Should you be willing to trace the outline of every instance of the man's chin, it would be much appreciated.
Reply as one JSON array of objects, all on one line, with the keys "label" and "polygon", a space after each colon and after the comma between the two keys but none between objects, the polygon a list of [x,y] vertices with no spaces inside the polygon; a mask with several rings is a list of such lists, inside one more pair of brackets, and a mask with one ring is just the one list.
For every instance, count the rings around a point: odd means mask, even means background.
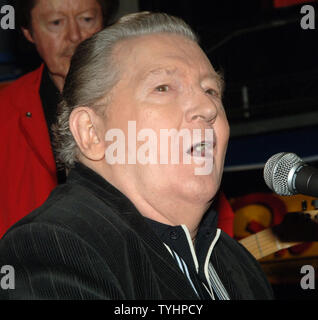
[{"label": "man's chin", "polygon": [[192,183],[187,185],[186,183],[183,183],[182,187],[185,200],[191,202],[192,206],[193,205],[203,206],[208,204],[212,202],[211,201],[215,196],[219,188],[219,185],[214,183],[209,179],[210,180],[205,182],[201,181],[196,181],[196,183]]},{"label": "man's chin", "polygon": [[51,64],[47,64],[47,66],[49,70],[52,75],[59,76],[65,78],[70,68],[71,60],[71,55],[70,57],[66,57],[62,56],[63,57],[60,57]]},{"label": "man's chin", "polygon": [[62,92],[64,85],[66,76],[64,74],[58,73],[53,73],[49,72],[51,80],[52,80],[59,91]]}]

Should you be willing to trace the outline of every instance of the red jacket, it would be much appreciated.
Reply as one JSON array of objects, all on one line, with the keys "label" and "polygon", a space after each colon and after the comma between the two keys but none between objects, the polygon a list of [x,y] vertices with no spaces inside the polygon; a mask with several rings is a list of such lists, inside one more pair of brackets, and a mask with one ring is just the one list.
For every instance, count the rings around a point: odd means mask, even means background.
[{"label": "red jacket", "polygon": [[43,64],[40,68],[20,78],[0,91],[0,108],[1,112],[0,141],[1,148],[0,167],[1,176],[0,189],[0,237],[12,225],[44,202],[57,183],[56,176],[56,167],[52,150],[48,131],[40,97],[39,92],[43,68]]},{"label": "red jacket", "polygon": [[[0,186],[0,238],[13,224],[44,203],[50,193],[57,184],[56,173],[56,167],[52,150],[47,126],[39,93],[43,68],[43,64],[40,68],[18,79],[0,92],[1,125],[0,130],[1,151],[0,164],[1,179]],[[233,237],[233,220],[234,216],[231,207],[222,193],[218,202],[219,220],[218,226]]]}]

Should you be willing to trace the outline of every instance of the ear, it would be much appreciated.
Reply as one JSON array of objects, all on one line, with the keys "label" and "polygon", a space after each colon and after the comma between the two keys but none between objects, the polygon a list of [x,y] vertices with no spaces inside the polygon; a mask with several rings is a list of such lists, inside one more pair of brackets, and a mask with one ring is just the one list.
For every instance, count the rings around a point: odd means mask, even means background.
[{"label": "ear", "polygon": [[98,161],[102,160],[105,156],[105,143],[103,139],[98,134],[102,129],[97,127],[101,122],[98,115],[91,108],[85,107],[78,107],[73,110],[70,116],[69,123],[70,129],[77,144],[83,156],[88,159],[94,161]]},{"label": "ear", "polygon": [[34,39],[33,38],[32,33],[29,29],[25,28],[22,27],[21,29],[23,34],[28,41],[32,43],[34,43]]}]

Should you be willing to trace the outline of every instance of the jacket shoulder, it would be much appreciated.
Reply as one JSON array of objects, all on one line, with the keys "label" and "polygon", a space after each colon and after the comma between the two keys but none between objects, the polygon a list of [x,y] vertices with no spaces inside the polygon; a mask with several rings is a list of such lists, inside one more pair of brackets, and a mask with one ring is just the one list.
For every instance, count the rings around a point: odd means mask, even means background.
[{"label": "jacket shoulder", "polygon": [[34,96],[38,94],[39,89],[44,65],[42,65],[35,70],[24,75],[19,78],[0,90],[0,106],[1,112],[11,112],[17,109],[19,109],[19,105],[27,103],[34,99]]},{"label": "jacket shoulder", "polygon": [[34,86],[40,82],[42,74],[44,65],[42,65],[36,69],[35,70],[28,73],[15,80],[2,89],[0,90],[0,94],[3,95],[10,93],[12,94],[15,93],[15,90],[19,90],[23,89],[24,90]]},{"label": "jacket shoulder", "polygon": [[[91,298],[115,299],[134,298],[135,294],[133,289],[144,275],[136,270],[140,264],[136,263],[136,267],[131,266],[131,258],[142,262],[142,266],[148,265],[149,258],[139,238],[131,233],[130,229],[107,204],[81,186],[77,186],[65,184],[58,187],[54,190],[48,200],[43,205],[21,220],[8,231],[0,241],[0,264],[13,265],[18,276],[15,284],[19,285],[9,298],[16,298],[20,295],[24,298],[70,298],[74,299]],[[37,283],[38,275],[42,273],[42,280]],[[28,279],[33,284],[26,283],[23,279]],[[45,297],[42,290],[44,286],[46,288]],[[147,275],[152,276],[151,270]],[[133,250],[129,250],[129,246],[133,247]]]},{"label": "jacket shoulder", "polygon": [[[5,237],[0,240],[0,264],[13,266],[15,273],[15,289],[0,293],[0,299],[105,299],[123,299],[124,295],[119,282],[103,257],[86,241],[73,232],[56,224],[35,221],[31,223],[22,225],[14,229]],[[89,282],[86,276],[89,275]]]},{"label": "jacket shoulder", "polygon": [[55,227],[61,227],[65,228],[89,241],[93,240],[94,236],[99,232],[99,226],[104,226],[101,232],[105,232],[104,228],[108,228],[109,233],[121,231],[124,232],[125,226],[118,215],[113,212],[112,208],[85,188],[79,185],[66,183],[55,188],[51,193],[49,197],[44,204],[26,216],[13,226],[8,232],[13,229],[23,227],[21,226],[36,223],[41,223]]}]

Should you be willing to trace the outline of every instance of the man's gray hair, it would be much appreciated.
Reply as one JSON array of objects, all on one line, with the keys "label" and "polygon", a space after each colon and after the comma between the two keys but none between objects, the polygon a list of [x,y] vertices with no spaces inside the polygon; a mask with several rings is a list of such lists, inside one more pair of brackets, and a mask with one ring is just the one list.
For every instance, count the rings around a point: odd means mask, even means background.
[{"label": "man's gray hair", "polygon": [[198,39],[189,26],[181,19],[162,13],[156,13],[142,12],[124,16],[115,24],[97,33],[79,45],[72,59],[70,69],[66,78],[61,101],[58,107],[58,116],[57,123],[52,127],[55,139],[54,147],[58,164],[64,166],[69,169],[79,160],[78,155],[79,151],[69,127],[69,120],[71,112],[77,107],[81,106],[85,106],[93,108],[98,112],[100,107],[95,104],[104,97],[109,104],[109,94],[111,90],[119,80],[119,69],[114,61],[113,52],[115,46],[119,41],[134,37],[159,33],[170,33],[183,36],[197,43]]}]

